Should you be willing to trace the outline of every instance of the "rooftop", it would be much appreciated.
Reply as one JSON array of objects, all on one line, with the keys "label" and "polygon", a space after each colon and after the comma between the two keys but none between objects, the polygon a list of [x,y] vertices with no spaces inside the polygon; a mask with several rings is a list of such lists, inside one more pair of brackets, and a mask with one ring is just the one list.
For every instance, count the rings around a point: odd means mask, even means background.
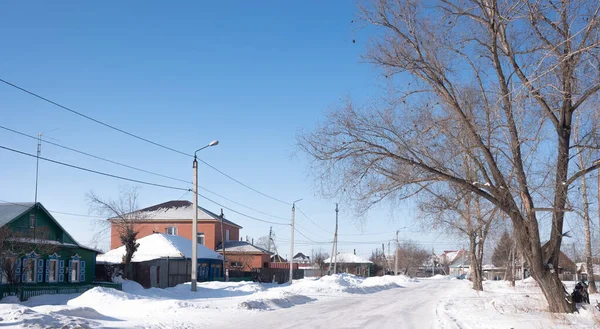
[{"label": "rooftop", "polygon": [[[230,240],[225,242],[225,252],[252,253],[257,253],[272,254],[272,253],[264,249],[254,245],[248,242],[233,240],[235,241]],[[222,252],[222,244],[219,244],[215,250],[218,252]]]},{"label": "rooftop", "polygon": [[[169,235],[162,233],[155,233],[148,236],[141,238],[136,241],[139,245],[138,249],[134,254],[132,262],[140,262],[163,258],[183,258],[190,259],[192,255],[192,243],[189,239],[179,236]],[[97,256],[97,262],[102,263],[121,263],[126,251],[125,246],[121,246],[102,255]],[[197,244],[197,259],[213,259],[222,260],[222,256],[201,244]]]},{"label": "rooftop", "polygon": [[[173,200],[170,201],[144,208],[137,211],[143,219],[144,218],[149,221],[172,220],[192,220],[194,217],[193,203],[186,200]],[[215,220],[220,221],[221,219],[220,215],[218,215],[202,207],[198,206],[198,221],[211,221]],[[223,222],[236,227],[241,228],[241,226],[223,217]]]}]

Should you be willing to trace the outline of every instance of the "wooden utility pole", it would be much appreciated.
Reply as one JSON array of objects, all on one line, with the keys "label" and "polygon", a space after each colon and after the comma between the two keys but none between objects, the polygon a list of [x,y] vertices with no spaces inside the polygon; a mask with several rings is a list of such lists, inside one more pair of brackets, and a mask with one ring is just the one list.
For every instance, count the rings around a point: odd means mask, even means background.
[{"label": "wooden utility pole", "polygon": [[398,274],[398,270],[399,272],[398,265],[399,265],[398,262],[399,244],[398,233],[399,235],[399,230],[397,230],[396,233],[396,242],[395,259],[395,270],[394,272],[397,277]]}]

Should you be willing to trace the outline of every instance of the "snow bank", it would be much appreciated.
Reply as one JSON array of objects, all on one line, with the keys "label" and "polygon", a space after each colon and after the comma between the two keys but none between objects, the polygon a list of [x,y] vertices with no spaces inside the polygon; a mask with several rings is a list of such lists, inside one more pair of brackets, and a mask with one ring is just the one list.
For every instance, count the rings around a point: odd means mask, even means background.
[{"label": "snow bank", "polygon": [[433,280],[447,280],[456,279],[455,277],[447,275],[443,275],[437,274],[437,275],[430,277],[426,278],[422,278],[422,279]]}]

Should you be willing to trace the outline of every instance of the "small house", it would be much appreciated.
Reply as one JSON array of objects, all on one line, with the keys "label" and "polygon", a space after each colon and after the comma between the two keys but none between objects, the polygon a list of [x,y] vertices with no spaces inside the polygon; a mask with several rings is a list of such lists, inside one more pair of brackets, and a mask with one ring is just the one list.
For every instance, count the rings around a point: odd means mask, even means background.
[{"label": "small house", "polygon": [[249,271],[254,269],[269,268],[269,265],[272,253],[264,249],[245,241],[229,241],[225,241],[225,247],[223,251],[223,243],[218,245],[215,251],[226,256],[228,267],[233,270],[245,271]]},{"label": "small house", "polygon": [[[339,253],[334,257],[327,258],[324,262],[328,267],[330,263],[336,262],[337,266],[337,273],[345,273],[354,274],[360,276],[367,277],[371,275],[370,270],[373,262],[362,258],[353,253]],[[329,269],[330,273],[333,271],[334,267],[333,263]]]},{"label": "small house", "polygon": [[[170,235],[162,233],[155,233],[137,240],[139,246],[131,261],[132,273],[132,279],[147,288],[152,287],[166,288],[190,281],[191,273],[192,241],[183,237]],[[223,276],[222,267],[223,256],[201,244],[197,244],[197,281],[211,281]],[[101,266],[120,266],[126,251],[125,247],[121,246],[97,257],[97,263]]]},{"label": "small house", "polygon": [[60,224],[41,203],[20,202],[18,203],[0,203],[0,272],[0,290],[2,297],[19,293],[19,299],[24,300],[33,295],[40,293],[50,294],[65,292],[71,293],[84,291],[96,285],[94,272],[96,256],[100,251],[79,244]]}]

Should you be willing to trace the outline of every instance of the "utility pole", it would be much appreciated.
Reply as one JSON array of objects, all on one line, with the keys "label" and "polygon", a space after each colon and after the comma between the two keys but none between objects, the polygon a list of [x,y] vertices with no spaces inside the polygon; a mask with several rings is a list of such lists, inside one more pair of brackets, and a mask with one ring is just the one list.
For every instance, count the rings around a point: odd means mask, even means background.
[{"label": "utility pole", "polygon": [[337,272],[337,254],[338,234],[338,216],[339,212],[338,203],[336,203],[336,210],[335,208],[336,214],[336,225],[334,235],[334,244],[335,248],[334,255],[334,274],[338,273]]},{"label": "utility pole", "polygon": [[398,274],[398,257],[399,249],[398,251],[399,245],[399,241],[398,237],[399,231],[398,229],[396,232],[396,243],[395,260],[395,272],[394,272],[397,277]]},{"label": "utility pole", "polygon": [[432,246],[432,277],[435,276],[435,256],[434,249]]},{"label": "utility pole", "polygon": [[[192,222],[192,235],[191,240],[192,244],[191,275],[191,291],[197,291],[197,238],[198,210],[198,170],[197,153],[205,148],[215,146],[219,143],[216,139],[205,146],[198,149],[194,152],[193,169],[193,202],[194,216]],[[223,258],[225,257],[223,252]],[[221,228],[222,230],[222,223]]]},{"label": "utility pole", "polygon": [[290,249],[289,262],[290,266],[289,271],[289,280],[290,286],[293,282],[293,259],[294,242],[295,220],[295,203],[300,201],[303,199],[299,199],[299,200],[294,201],[292,207],[291,228],[291,234]]},{"label": "utility pole", "polygon": [[39,164],[39,160],[41,153],[41,139],[42,133],[39,133],[38,136],[37,150],[36,165],[36,177],[35,190],[35,194],[34,203],[37,204],[38,186],[38,182]]},{"label": "utility pole", "polygon": [[228,281],[228,277],[226,269],[225,249],[225,244],[223,226],[223,219],[224,215],[223,213],[223,209],[221,208],[220,220],[221,222],[221,230],[222,246],[223,258],[222,265],[223,269],[222,270],[223,272],[224,282]]},{"label": "utility pole", "polygon": [[268,246],[267,250],[270,252],[271,243],[272,235],[272,225],[270,228],[268,242]]}]

